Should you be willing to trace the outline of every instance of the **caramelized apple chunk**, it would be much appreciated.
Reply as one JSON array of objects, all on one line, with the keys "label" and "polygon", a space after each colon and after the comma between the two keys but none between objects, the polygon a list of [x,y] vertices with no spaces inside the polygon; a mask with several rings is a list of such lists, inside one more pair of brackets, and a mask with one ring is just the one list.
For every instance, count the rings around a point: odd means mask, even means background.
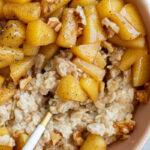
[{"label": "caramelized apple chunk", "polygon": [[73,60],[73,64],[74,62],[77,66],[78,67],[80,68],[86,73],[92,77],[96,80],[98,81],[102,81],[105,75],[105,70],[101,68],[100,68],[97,66],[93,64],[88,63],[78,58],[76,58]]},{"label": "caramelized apple chunk", "polygon": [[142,57],[134,64],[133,69],[133,86],[136,87],[144,85],[145,83],[150,81],[150,55],[146,55]]},{"label": "caramelized apple chunk", "polygon": [[78,81],[75,77],[69,75],[64,77],[63,77],[60,82],[58,88],[57,92],[59,97],[65,100],[72,100],[76,101],[83,102],[86,100],[87,100],[87,96],[85,92],[84,92],[80,86],[79,82]]},{"label": "caramelized apple chunk", "polygon": [[99,85],[98,81],[93,80],[95,79],[89,78],[81,78],[80,80],[80,84],[81,86],[91,99],[91,100],[96,101],[98,99],[98,95],[99,89],[98,90]]},{"label": "caramelized apple chunk", "polygon": [[94,43],[96,44],[88,44],[76,46],[71,49],[71,50],[75,55],[84,60],[90,63],[94,63],[93,62],[97,54],[100,47],[100,44],[98,43]]},{"label": "caramelized apple chunk", "polygon": [[120,69],[124,71],[128,69],[141,57],[147,54],[147,49],[146,48],[142,49],[134,49],[128,48],[130,49],[126,49],[122,57],[120,64]]},{"label": "caramelized apple chunk", "polygon": [[146,35],[146,30],[141,17],[139,13],[138,12],[137,8],[131,3],[129,3],[125,5],[122,9],[120,13],[120,14],[128,20],[135,29],[141,33],[143,34],[141,35]]}]

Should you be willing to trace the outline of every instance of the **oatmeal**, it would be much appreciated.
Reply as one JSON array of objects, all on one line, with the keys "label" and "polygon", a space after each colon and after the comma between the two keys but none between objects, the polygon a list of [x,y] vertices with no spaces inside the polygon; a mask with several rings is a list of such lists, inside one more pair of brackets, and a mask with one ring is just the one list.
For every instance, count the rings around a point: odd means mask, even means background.
[{"label": "oatmeal", "polygon": [[48,111],[52,116],[42,136],[33,150],[95,150],[97,149],[106,150],[107,146],[118,140],[124,140],[129,138],[135,127],[139,123],[134,121],[134,112],[137,102],[144,104],[148,102],[150,89],[149,86],[150,77],[149,73],[150,57],[148,50],[144,43],[139,41],[145,41],[146,32],[139,15],[136,16],[140,23],[136,22],[133,16],[129,13],[131,9],[135,11],[133,4],[123,4],[122,0],[113,3],[107,0],[96,1],[96,0],[87,1],[69,0],[44,0],[40,1],[18,0],[9,0],[9,3],[1,1],[3,10],[0,14],[0,32],[0,149],[11,149],[21,150],[44,117]]}]

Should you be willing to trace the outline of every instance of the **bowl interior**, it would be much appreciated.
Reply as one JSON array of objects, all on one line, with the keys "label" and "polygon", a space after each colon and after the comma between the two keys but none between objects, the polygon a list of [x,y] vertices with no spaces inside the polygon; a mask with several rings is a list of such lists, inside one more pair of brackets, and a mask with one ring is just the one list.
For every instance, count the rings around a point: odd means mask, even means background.
[{"label": "bowl interior", "polygon": [[[111,145],[108,149],[109,150],[141,150],[143,147],[146,141],[150,135],[150,101],[148,104],[144,105],[139,105],[137,109],[136,110],[134,118],[136,122],[136,126],[134,131],[131,135],[129,139],[124,141],[119,141]],[[150,49],[150,1],[148,0],[131,0],[137,7],[141,16],[142,16],[144,22],[147,29],[147,33],[148,33],[147,39],[149,44],[149,51]]]}]

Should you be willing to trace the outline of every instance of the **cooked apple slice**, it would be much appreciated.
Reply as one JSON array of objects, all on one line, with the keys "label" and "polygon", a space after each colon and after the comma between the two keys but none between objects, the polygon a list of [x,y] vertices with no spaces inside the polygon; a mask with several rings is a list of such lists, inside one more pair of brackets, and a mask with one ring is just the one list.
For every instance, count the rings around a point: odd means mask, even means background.
[{"label": "cooked apple slice", "polygon": [[[150,55],[146,55],[142,57],[134,64],[133,69],[133,86],[136,87],[144,85],[146,82],[150,81]],[[135,54],[136,56],[136,53]]]},{"label": "cooked apple slice", "polygon": [[122,8],[124,4],[123,0],[102,0],[98,3],[97,8],[100,18],[109,17],[112,11],[113,12],[120,12],[120,11]]},{"label": "cooked apple slice", "polygon": [[4,77],[0,75],[0,88],[1,88],[5,80],[5,77]]},{"label": "cooked apple slice", "polygon": [[125,51],[122,57],[120,64],[120,69],[124,71],[128,69],[141,57],[147,54],[147,52],[148,52],[146,48],[142,49],[130,49],[130,48],[126,50]]},{"label": "cooked apple slice", "polygon": [[26,31],[26,40],[27,44],[34,46],[38,46],[47,45],[55,42],[56,38],[56,34],[46,23],[39,19],[40,20],[33,21],[29,23],[28,23]]},{"label": "cooked apple slice", "polygon": [[129,3],[125,5],[122,9],[120,13],[123,17],[127,19],[135,29],[141,33],[143,34],[141,35],[146,35],[146,30],[141,17],[139,13],[138,12],[137,8],[131,3]]},{"label": "cooked apple slice", "polygon": [[15,149],[17,150],[21,150],[23,148],[27,141],[29,137],[27,134],[23,133],[21,133],[21,135],[20,133],[16,142],[16,146]]},{"label": "cooked apple slice", "polygon": [[102,81],[105,75],[105,70],[101,68],[100,68],[97,66],[93,64],[88,63],[78,58],[76,58],[73,60],[73,64],[74,63],[86,73],[88,74],[96,80],[98,81]]},{"label": "cooked apple slice", "polygon": [[9,135],[10,135],[10,134],[7,127],[0,127],[0,136]]},{"label": "cooked apple slice", "polygon": [[94,80],[94,79],[87,77],[89,78],[81,78],[80,80],[80,84],[81,86],[88,95],[89,96],[91,100],[96,101],[98,98],[99,84],[99,82]]},{"label": "cooked apple slice", "polygon": [[145,37],[143,37],[141,36],[133,40],[128,41],[122,40],[116,35],[108,40],[111,42],[112,42],[112,43],[117,45],[120,46],[132,48],[144,48],[146,42]]},{"label": "cooked apple slice", "polygon": [[32,46],[26,43],[24,43],[23,46],[23,50],[25,55],[28,56],[34,56],[38,54],[40,47],[38,46]]},{"label": "cooked apple slice", "polygon": [[71,5],[70,3],[70,7],[84,6],[89,5],[96,4],[96,0],[72,0]]},{"label": "cooked apple slice", "polygon": [[95,6],[93,5],[87,5],[89,6],[85,6],[84,10],[86,18],[86,25],[84,27],[82,41],[83,44],[89,44],[105,40],[106,38],[106,34],[100,23],[97,11]]},{"label": "cooked apple slice", "polygon": [[85,102],[83,101],[87,100],[87,96],[85,92],[84,92],[80,86],[80,85],[78,81],[75,77],[69,75],[64,77],[63,77],[60,82],[58,88],[57,92],[59,97],[63,99],[70,100],[78,101],[81,102]]},{"label": "cooked apple slice", "polygon": [[100,47],[100,44],[99,43],[96,43],[92,44],[88,44],[76,46],[71,49],[72,52],[78,57],[90,63],[93,63],[94,59],[95,59],[97,54]]},{"label": "cooked apple slice", "polygon": [[41,47],[40,52],[40,53],[44,55],[45,57],[44,65],[46,65],[47,62],[49,62],[47,61],[51,59],[58,50],[60,48],[55,44],[51,44],[46,46]]},{"label": "cooked apple slice", "polygon": [[0,90],[0,107],[2,105],[12,98],[15,93],[16,90],[12,89],[2,88]]},{"label": "cooked apple slice", "polygon": [[95,64],[100,67],[103,68],[106,66],[106,61],[103,56],[102,56],[100,52],[98,52],[95,59],[94,64]]},{"label": "cooked apple slice", "polygon": [[107,147],[106,142],[103,137],[102,137],[99,135],[89,134],[87,137],[87,138],[81,147],[80,150],[106,150]]},{"label": "cooked apple slice", "polygon": [[61,46],[62,47],[69,48],[76,45],[77,37],[77,23],[76,19],[74,15],[74,12],[72,8],[67,8],[65,9],[64,10],[62,20],[62,27],[59,33],[56,41],[57,45]]},{"label": "cooked apple slice", "polygon": [[120,28],[119,33],[119,37],[123,40],[132,40],[137,38],[140,34],[141,33],[137,31],[124,17],[120,14],[116,12],[112,12],[110,18],[110,19],[116,23]]},{"label": "cooked apple slice", "polygon": [[28,70],[33,66],[34,62],[34,57],[25,57],[24,60],[16,62],[15,63],[10,65],[10,75],[14,82],[17,83],[20,78],[25,75]]}]

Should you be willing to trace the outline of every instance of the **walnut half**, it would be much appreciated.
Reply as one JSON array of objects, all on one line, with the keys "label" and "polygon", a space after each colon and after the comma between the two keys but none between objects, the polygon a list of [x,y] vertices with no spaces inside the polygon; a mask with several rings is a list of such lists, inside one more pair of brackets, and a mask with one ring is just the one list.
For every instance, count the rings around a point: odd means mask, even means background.
[{"label": "walnut half", "polygon": [[137,101],[138,101],[143,104],[146,104],[148,102],[149,96],[149,91],[147,90],[136,90],[136,97]]},{"label": "walnut half", "polygon": [[133,131],[135,125],[135,121],[129,120],[131,121],[124,121],[116,122],[114,123],[114,127],[116,131],[117,136],[118,135],[122,135],[130,133],[132,131]]},{"label": "walnut half", "polygon": [[83,140],[81,132],[77,131],[73,133],[73,141],[75,146],[81,146],[84,141],[84,138]]}]

